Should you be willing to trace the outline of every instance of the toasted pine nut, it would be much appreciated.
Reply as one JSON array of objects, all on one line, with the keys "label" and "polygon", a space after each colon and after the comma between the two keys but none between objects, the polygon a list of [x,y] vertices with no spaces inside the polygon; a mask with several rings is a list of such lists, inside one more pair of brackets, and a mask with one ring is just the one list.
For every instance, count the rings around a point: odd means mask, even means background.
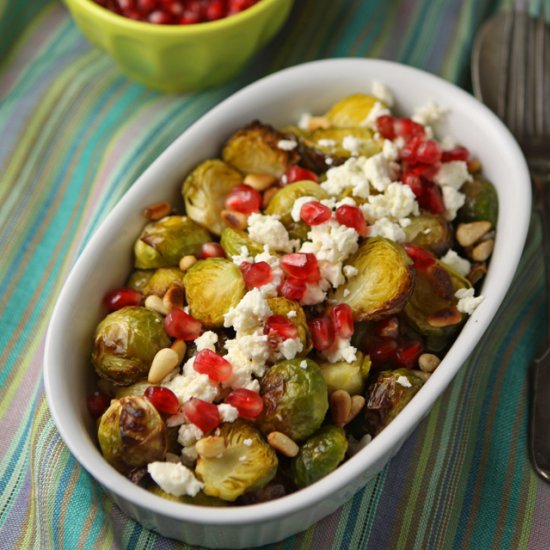
[{"label": "toasted pine nut", "polygon": [[167,290],[162,299],[164,306],[168,312],[175,308],[182,308],[184,304],[184,292],[182,287],[178,284],[172,284]]},{"label": "toasted pine nut", "polygon": [[432,376],[432,373],[425,372],[420,370],[415,370],[414,372],[415,376],[416,376],[421,379],[425,382]]},{"label": "toasted pine nut", "polygon": [[297,455],[299,451],[299,447],[292,439],[282,432],[275,431],[268,434],[267,439],[270,446],[285,456],[289,457],[293,457]]},{"label": "toasted pine nut", "polygon": [[492,253],[494,246],[494,239],[488,239],[481,242],[474,247],[471,252],[471,257],[474,261],[478,262],[482,262],[488,259]]},{"label": "toasted pine nut", "polygon": [[439,365],[441,361],[440,358],[433,354],[429,353],[424,353],[419,356],[418,360],[418,364],[421,371],[428,373],[432,373]]},{"label": "toasted pine nut", "polygon": [[143,216],[150,220],[158,220],[170,214],[173,210],[171,205],[167,202],[162,202],[147,206],[143,211]]},{"label": "toasted pine nut", "polygon": [[310,132],[319,129],[325,129],[330,127],[331,125],[330,121],[327,118],[319,116],[313,116],[309,118],[308,125]]},{"label": "toasted pine nut", "polygon": [[191,255],[186,255],[188,256],[183,256],[179,262],[179,269],[182,271],[186,271],[190,268],[197,262],[197,258],[195,256]]},{"label": "toasted pine nut", "polygon": [[165,306],[162,299],[158,296],[153,294],[148,296],[145,300],[144,304],[146,308],[161,314],[166,316],[169,312]]},{"label": "toasted pine nut", "polygon": [[275,183],[276,179],[275,177],[269,174],[248,174],[244,179],[244,183],[255,189],[259,191],[263,191]]},{"label": "toasted pine nut", "polygon": [[330,396],[330,404],[332,419],[337,426],[344,426],[351,412],[352,400],[350,394],[344,390],[335,390]]},{"label": "toasted pine nut", "polygon": [[450,308],[439,311],[428,316],[427,319],[428,322],[431,326],[440,328],[445,327],[456,325],[462,321],[462,315],[455,306]]},{"label": "toasted pine nut", "polygon": [[222,210],[221,217],[226,225],[234,229],[245,229],[248,224],[248,215],[236,211],[230,210]]},{"label": "toasted pine nut", "polygon": [[187,345],[185,341],[183,340],[175,340],[172,344],[170,348],[171,349],[177,353],[178,357],[178,364],[179,364],[183,361],[187,349]]},{"label": "toasted pine nut", "polygon": [[491,222],[487,221],[475,221],[475,222],[459,224],[459,225],[456,231],[456,237],[459,244],[464,247],[468,247],[479,241],[491,228]]},{"label": "toasted pine nut", "polygon": [[274,195],[279,191],[279,188],[274,186],[269,188],[265,191],[264,192],[262,198],[262,206],[265,210],[269,204]]},{"label": "toasted pine nut", "polygon": [[361,395],[355,395],[351,397],[351,407],[349,415],[345,422],[346,424],[350,422],[354,419],[363,408],[366,402],[365,398]]},{"label": "toasted pine nut", "polygon": [[478,282],[486,275],[487,271],[487,265],[484,261],[480,263],[475,263],[473,264],[467,277],[474,286]]},{"label": "toasted pine nut", "polygon": [[169,348],[161,348],[156,354],[153,359],[148,375],[148,382],[155,384],[161,381],[179,365],[179,358],[177,352]]},{"label": "toasted pine nut", "polygon": [[206,458],[211,458],[216,457],[220,455],[224,452],[225,448],[225,442],[223,437],[217,436],[209,436],[199,440],[195,445],[195,449],[200,456]]}]

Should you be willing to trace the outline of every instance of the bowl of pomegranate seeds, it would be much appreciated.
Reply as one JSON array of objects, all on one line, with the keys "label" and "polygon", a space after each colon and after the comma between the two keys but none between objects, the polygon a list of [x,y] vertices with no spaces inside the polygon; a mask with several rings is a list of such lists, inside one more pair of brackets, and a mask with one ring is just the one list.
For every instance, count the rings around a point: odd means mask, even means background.
[{"label": "bowl of pomegranate seeds", "polygon": [[395,63],[362,59],[341,59],[307,63],[269,76],[230,97],[181,135],[134,184],[91,239],[64,285],[48,331],[44,369],[48,403],[59,430],[71,451],[128,515],[166,536],[205,547],[247,548],[275,542],[304,529],[337,509],[384,467],[450,383],[484,333],[508,292],[527,234],[531,201],[528,171],[516,142],[497,118],[467,93],[432,75]]},{"label": "bowl of pomegranate seeds", "polygon": [[79,28],[92,43],[109,54],[122,71],[130,78],[148,87],[165,92],[176,93],[196,91],[221,84],[238,74],[258,50],[274,37],[286,20],[292,6],[292,0],[64,0]]}]

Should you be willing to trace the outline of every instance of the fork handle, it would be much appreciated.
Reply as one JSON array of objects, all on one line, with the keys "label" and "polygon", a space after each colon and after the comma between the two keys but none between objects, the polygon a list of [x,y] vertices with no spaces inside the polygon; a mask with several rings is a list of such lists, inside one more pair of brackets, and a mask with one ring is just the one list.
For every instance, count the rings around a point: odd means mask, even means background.
[{"label": "fork handle", "polygon": [[531,423],[530,432],[531,457],[536,471],[544,479],[550,483],[550,163],[545,164],[530,164],[530,169],[535,192],[535,208],[541,222],[545,272],[545,300],[547,316],[547,321],[543,351],[536,358],[533,363]]}]

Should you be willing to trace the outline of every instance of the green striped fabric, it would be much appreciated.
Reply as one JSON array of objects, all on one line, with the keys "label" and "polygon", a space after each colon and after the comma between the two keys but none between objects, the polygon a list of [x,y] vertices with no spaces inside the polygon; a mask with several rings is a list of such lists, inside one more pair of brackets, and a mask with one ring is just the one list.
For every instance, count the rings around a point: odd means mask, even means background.
[{"label": "green striped fabric", "polygon": [[[0,314],[0,549],[115,548],[189,548],[147,530],[123,514],[66,449],[54,425],[45,402],[41,372],[45,333],[55,300],[72,265],[103,218],[148,165],[193,121],[234,91],[267,73],[308,60],[347,56],[365,56],[395,60],[423,68],[469,89],[469,54],[475,29],[489,16],[511,2],[483,0],[297,0],[288,25],[241,76],[222,87],[186,96],[159,95],[125,79],[109,59],[86,42],[60,3],[47,0],[0,0]],[[499,314],[472,357],[430,413],[384,470],[337,512],[306,531],[271,547],[282,550],[314,548],[403,549],[550,549],[550,487],[534,475],[527,453],[528,370],[545,322],[539,226],[533,223],[519,273]]]}]

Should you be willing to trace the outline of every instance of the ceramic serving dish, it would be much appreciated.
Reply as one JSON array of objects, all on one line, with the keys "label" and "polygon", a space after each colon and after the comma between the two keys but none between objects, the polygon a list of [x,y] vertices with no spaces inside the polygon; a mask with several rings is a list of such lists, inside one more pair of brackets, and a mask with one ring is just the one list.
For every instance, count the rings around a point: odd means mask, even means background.
[{"label": "ceramic serving dish", "polygon": [[[240,91],[213,109],[187,130],[149,167],[107,217],[88,244],[66,281],[54,311],[48,333],[44,364],[45,388],[50,409],[62,437],[78,461],[106,490],[123,510],[145,526],[171,538],[206,547],[245,548],[275,542],[303,530],[334,511],[365,485],[393,456],[451,381],[487,328],[506,294],[515,272],[527,233],[531,203],[530,184],[525,162],[518,146],[502,123],[487,109],[467,93],[439,78],[416,69],[389,62],[361,59],[335,59],[304,64],[271,75]],[[175,503],[153,495],[132,483],[112,468],[102,457],[95,443],[95,427],[86,410],[86,395],[92,375],[89,359],[93,330],[103,314],[100,297],[124,281],[131,268],[131,247],[144,223],[141,212],[144,206],[160,201],[170,200],[178,204],[182,179],[198,162],[217,155],[222,144],[233,131],[256,118],[280,126],[296,121],[304,112],[321,113],[335,101],[355,92],[370,92],[373,80],[384,82],[396,97],[395,113],[408,114],[431,99],[450,110],[440,129],[442,135],[451,135],[481,160],[485,175],[496,185],[500,210],[495,248],[482,292],[486,298],[469,319],[440,366],[400,415],[365,448],[331,474],[305,489],[271,502],[242,507],[208,508]]]}]

